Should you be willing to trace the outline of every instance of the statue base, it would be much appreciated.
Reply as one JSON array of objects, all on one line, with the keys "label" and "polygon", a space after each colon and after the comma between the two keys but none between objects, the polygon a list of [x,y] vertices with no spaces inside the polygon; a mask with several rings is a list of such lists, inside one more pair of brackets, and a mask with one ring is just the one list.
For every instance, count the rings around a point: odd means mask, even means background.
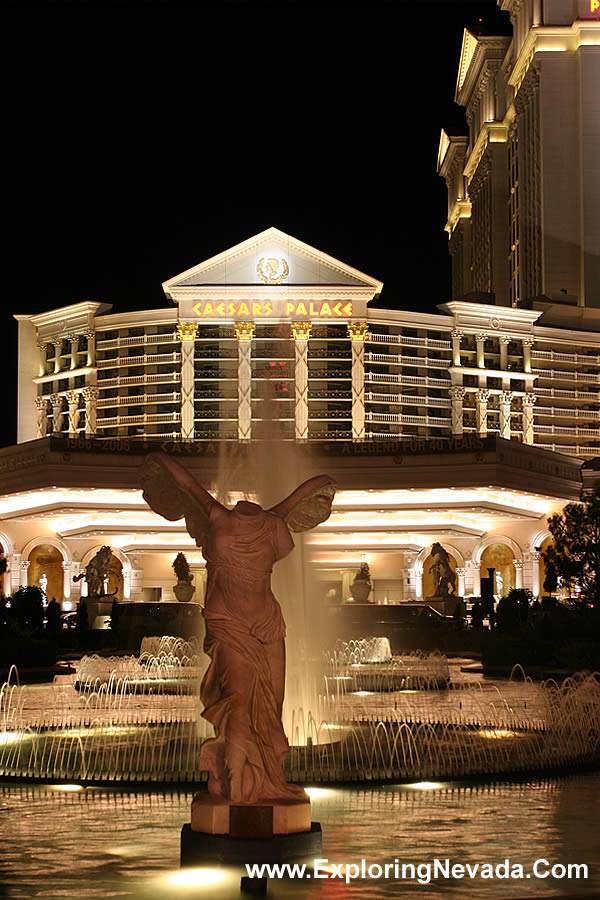
[{"label": "statue base", "polygon": [[181,866],[196,865],[208,860],[230,863],[275,862],[303,858],[317,858],[321,852],[322,840],[320,824],[311,822],[310,800],[286,800],[263,801],[259,804],[235,804],[208,794],[198,794],[193,798],[191,810],[191,823],[184,825],[181,835]]},{"label": "statue base", "polygon": [[452,616],[458,603],[463,599],[462,596],[456,595],[451,595],[447,596],[441,595],[436,595],[434,596],[425,598],[424,603],[432,607],[445,616]]},{"label": "statue base", "polygon": [[234,838],[269,838],[275,835],[284,835],[311,831],[311,804],[308,796],[299,800],[265,800],[255,804],[231,803],[227,800],[207,793],[195,795],[191,805],[191,830],[198,833],[228,835]]}]

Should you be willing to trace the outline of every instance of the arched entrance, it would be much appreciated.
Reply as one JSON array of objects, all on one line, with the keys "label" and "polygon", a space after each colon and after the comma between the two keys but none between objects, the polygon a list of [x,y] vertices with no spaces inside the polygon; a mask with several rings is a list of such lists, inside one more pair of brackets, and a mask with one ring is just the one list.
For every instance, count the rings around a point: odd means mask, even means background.
[{"label": "arched entrance", "polygon": [[45,588],[46,599],[49,603],[54,597],[59,604],[63,602],[63,592],[64,578],[63,563],[64,559],[60,550],[50,544],[42,543],[37,545],[29,552],[29,568],[27,574],[27,580],[29,585]]},{"label": "arched entrance", "polygon": [[514,564],[514,554],[511,548],[503,543],[491,543],[482,551],[480,563],[480,576],[487,578],[489,568],[494,568],[495,572],[494,595],[499,597],[506,596],[516,585],[516,572]]}]

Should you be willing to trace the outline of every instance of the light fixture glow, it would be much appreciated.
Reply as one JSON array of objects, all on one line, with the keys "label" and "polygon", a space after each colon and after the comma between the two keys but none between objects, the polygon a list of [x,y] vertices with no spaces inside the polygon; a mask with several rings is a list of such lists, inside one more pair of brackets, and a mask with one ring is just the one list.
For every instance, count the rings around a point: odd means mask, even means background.
[{"label": "light fixture glow", "polygon": [[185,887],[208,887],[222,882],[226,876],[224,872],[217,869],[201,868],[187,868],[170,874],[167,879],[168,883],[174,886]]}]

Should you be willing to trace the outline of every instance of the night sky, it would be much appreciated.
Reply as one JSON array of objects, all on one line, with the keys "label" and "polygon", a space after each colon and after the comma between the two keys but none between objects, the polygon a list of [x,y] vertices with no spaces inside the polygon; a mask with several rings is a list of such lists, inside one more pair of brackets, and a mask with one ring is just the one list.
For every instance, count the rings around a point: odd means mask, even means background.
[{"label": "night sky", "polygon": [[[162,281],[272,225],[383,281],[382,306],[429,310],[450,297],[450,266],[445,232],[446,191],[436,171],[440,127],[460,134],[466,127],[463,112],[453,102],[463,27],[482,33],[510,33],[509,17],[498,10],[496,0],[390,0],[386,2],[152,2],[0,3],[2,46],[2,208],[4,221],[3,312],[6,340],[5,385],[12,385],[16,368],[16,313],[35,313],[87,299],[112,302],[114,312],[163,306]],[[7,389],[2,445],[14,442],[13,387]]]}]

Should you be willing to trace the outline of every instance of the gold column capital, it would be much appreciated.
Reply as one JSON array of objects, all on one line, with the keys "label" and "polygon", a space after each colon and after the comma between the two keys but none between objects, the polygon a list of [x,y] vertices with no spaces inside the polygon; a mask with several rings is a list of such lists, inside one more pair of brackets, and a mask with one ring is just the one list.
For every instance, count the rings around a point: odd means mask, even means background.
[{"label": "gold column capital", "polygon": [[368,335],[368,322],[347,322],[347,332],[352,342],[365,342]]},{"label": "gold column capital", "polygon": [[304,321],[295,321],[291,323],[291,328],[293,335],[295,341],[308,341],[310,337],[313,323]]},{"label": "gold column capital", "polygon": [[177,331],[178,339],[182,342],[194,342],[198,331],[198,323],[194,322],[177,322]]},{"label": "gold column capital", "polygon": [[238,341],[251,341],[253,338],[256,326],[254,322],[248,321],[239,321],[234,323],[236,334]]}]

